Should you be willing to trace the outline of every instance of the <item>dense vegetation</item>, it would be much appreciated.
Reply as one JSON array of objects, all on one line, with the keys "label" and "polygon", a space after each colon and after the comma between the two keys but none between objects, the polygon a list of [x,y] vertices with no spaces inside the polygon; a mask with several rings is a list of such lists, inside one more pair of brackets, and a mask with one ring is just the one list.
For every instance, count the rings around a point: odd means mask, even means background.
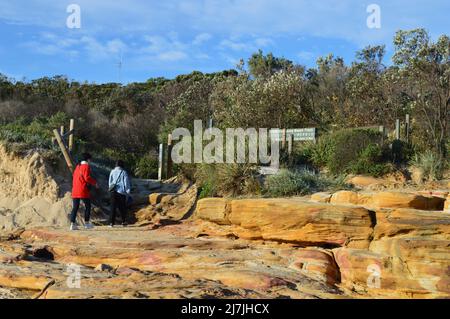
[{"label": "dense vegetation", "polygon": [[[196,72],[170,80],[163,78],[150,79],[144,83],[134,83],[124,86],[116,83],[102,84],[79,83],[62,76],[25,81],[12,80],[0,75],[0,139],[42,147],[51,147],[51,129],[67,124],[69,118],[77,119],[77,151],[88,149],[107,162],[118,157],[124,158],[136,175],[155,178],[157,162],[156,158],[157,144],[167,139],[167,134],[177,127],[192,128],[194,119],[207,120],[211,117],[218,128],[234,127],[276,128],[317,127],[323,136],[318,144],[303,147],[295,152],[297,162],[312,165],[314,169],[325,168],[334,175],[345,173],[363,173],[378,176],[391,170],[393,164],[406,163],[410,160],[418,166],[425,161],[423,154],[429,154],[438,164],[429,164],[431,170],[442,169],[447,158],[450,110],[450,38],[442,35],[435,43],[423,29],[399,31],[394,38],[395,52],[390,66],[385,65],[385,46],[370,46],[356,53],[355,61],[348,65],[341,58],[331,55],[318,59],[316,68],[309,69],[285,59],[258,52],[232,70],[211,74]],[[409,113],[413,119],[412,144],[398,146],[408,151],[400,158],[391,142],[368,130],[353,132],[347,129],[382,125],[392,129],[397,118],[402,118]],[[214,168],[216,173],[207,174],[210,167],[201,166],[191,174],[192,178],[204,176],[222,176],[221,183],[230,174],[235,177],[228,183],[235,184],[238,176],[249,175],[250,170],[245,167]],[[236,186],[236,194],[245,193],[247,188],[255,189],[247,177]],[[218,193],[212,182],[205,181],[205,193]],[[270,189],[276,189],[277,180],[272,180]],[[285,173],[287,179],[292,179],[292,175]]]}]

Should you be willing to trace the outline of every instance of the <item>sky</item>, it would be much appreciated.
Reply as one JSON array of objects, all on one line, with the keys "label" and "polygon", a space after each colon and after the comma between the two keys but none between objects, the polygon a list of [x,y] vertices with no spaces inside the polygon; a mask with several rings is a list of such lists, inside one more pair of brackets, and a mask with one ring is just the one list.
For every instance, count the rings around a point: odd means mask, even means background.
[{"label": "sky", "polygon": [[[196,70],[207,73],[234,68],[241,58],[246,59],[259,49],[312,68],[319,57],[332,53],[351,63],[357,51],[368,45],[386,44],[389,59],[393,51],[392,41],[396,31],[400,29],[406,30],[420,27],[427,29],[434,40],[442,34],[450,35],[450,25],[448,17],[450,10],[450,1],[444,0],[173,0],[0,0],[0,73],[17,80],[29,80],[45,76],[65,75],[70,79],[94,83],[119,82],[125,83],[145,81],[153,77],[165,77],[170,78]],[[367,20],[374,22],[377,17],[370,9],[373,3],[379,7],[380,26],[374,28]],[[73,10],[73,3],[79,8],[79,17]]]}]

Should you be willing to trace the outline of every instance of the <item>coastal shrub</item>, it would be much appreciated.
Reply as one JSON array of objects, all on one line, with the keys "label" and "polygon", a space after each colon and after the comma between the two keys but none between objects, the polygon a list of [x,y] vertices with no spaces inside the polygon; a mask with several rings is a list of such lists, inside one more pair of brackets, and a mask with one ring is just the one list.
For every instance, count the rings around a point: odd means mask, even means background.
[{"label": "coastal shrub", "polygon": [[438,180],[442,178],[445,167],[444,159],[435,153],[431,151],[427,151],[423,153],[416,154],[411,162],[412,166],[417,168],[423,171],[424,177],[429,181],[434,181]]},{"label": "coastal shrub", "polygon": [[392,171],[392,165],[385,162],[385,154],[380,146],[376,144],[370,144],[361,152],[355,161],[351,162],[349,168],[349,172],[355,174],[365,174],[370,175],[375,177],[379,177],[384,175]]},{"label": "coastal shrub", "polygon": [[339,189],[345,189],[350,187],[345,184],[345,180],[344,176],[333,177],[329,177],[325,175],[317,174],[308,170],[291,170],[283,169],[278,174],[267,177],[264,186],[264,194],[269,197],[286,197],[300,195],[305,195],[321,191],[333,191]]},{"label": "coastal shrub", "polygon": [[198,166],[195,175],[195,179],[200,188],[200,195],[207,197],[233,197],[247,195],[247,192],[252,189],[256,189],[255,184],[255,179],[258,173],[255,165],[247,164],[203,164]]},{"label": "coastal shrub", "polygon": [[152,155],[148,154],[138,160],[135,168],[134,171],[135,176],[146,179],[154,179],[158,178],[158,174],[159,162],[157,157]]},{"label": "coastal shrub", "polygon": [[392,170],[392,165],[389,164],[392,158],[391,151],[385,144],[382,144],[382,138],[381,134],[373,130],[365,129],[347,129],[326,134],[320,138],[317,144],[313,144],[309,146],[304,153],[308,156],[314,167],[323,169],[325,168],[333,175],[347,174],[351,173],[356,174],[365,174],[373,176],[380,176],[389,172]]}]

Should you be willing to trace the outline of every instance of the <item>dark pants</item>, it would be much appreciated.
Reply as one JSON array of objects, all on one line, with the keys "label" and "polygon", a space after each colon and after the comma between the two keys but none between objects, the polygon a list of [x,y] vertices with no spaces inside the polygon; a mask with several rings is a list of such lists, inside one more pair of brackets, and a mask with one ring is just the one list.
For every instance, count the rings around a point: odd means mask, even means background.
[{"label": "dark pants", "polygon": [[116,210],[119,209],[122,219],[122,223],[126,223],[127,207],[127,197],[124,195],[120,194],[116,192],[112,192],[114,193],[111,193],[111,209],[110,224],[113,225],[115,224]]},{"label": "dark pants", "polygon": [[89,222],[90,221],[91,209],[91,200],[89,199],[73,199],[73,207],[70,218],[72,224],[76,222],[77,215],[81,201],[84,203],[85,207],[85,222]]}]

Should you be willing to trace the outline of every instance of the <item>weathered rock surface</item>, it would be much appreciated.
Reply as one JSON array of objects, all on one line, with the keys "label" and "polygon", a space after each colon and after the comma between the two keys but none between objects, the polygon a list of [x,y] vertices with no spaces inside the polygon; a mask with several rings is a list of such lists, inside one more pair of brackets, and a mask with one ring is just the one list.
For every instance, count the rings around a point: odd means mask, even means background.
[{"label": "weathered rock surface", "polygon": [[387,182],[383,179],[366,176],[355,176],[347,180],[347,183],[354,186],[361,188],[366,188],[370,186],[376,185],[380,185]]},{"label": "weathered rock surface", "polygon": [[335,206],[324,204],[307,202],[302,200],[290,199],[247,199],[243,200],[205,199],[197,203],[196,217],[205,220],[220,224],[237,226],[233,231],[238,237],[248,239],[259,239],[293,243],[306,246],[320,246],[327,245],[331,246],[368,247],[370,237],[373,231],[373,222],[370,211],[357,207]]},{"label": "weathered rock surface", "polygon": [[[35,228],[0,237],[0,296],[15,298],[23,297],[48,298],[316,298],[450,298],[450,214],[443,211],[417,210],[409,206],[431,208],[437,196],[425,196],[408,193],[395,198],[393,193],[368,193],[342,192],[316,195],[317,202],[297,198],[287,199],[206,199],[198,201],[193,218],[183,219],[190,215],[186,210],[194,196],[187,188],[178,193],[161,193],[150,198],[153,203],[149,211],[158,207],[164,210],[164,215],[153,211],[152,219],[142,219],[147,222],[159,217],[172,221],[158,227],[98,228],[92,231],[69,232],[66,228]],[[68,281],[70,277],[68,265],[79,265],[81,273],[80,289],[72,287]],[[327,198],[339,202],[344,204],[326,203]],[[184,194],[186,199],[175,202]]]},{"label": "weathered rock surface", "polygon": [[[353,205],[367,199],[366,203],[374,200],[389,199],[377,206],[419,206],[429,208],[434,199],[426,198],[424,205],[420,196],[408,194],[394,200],[391,193],[363,198],[356,192],[340,192],[333,198],[340,202],[352,201],[353,206],[340,206],[329,204],[306,203],[296,199],[282,200],[227,200],[206,199],[198,203],[196,215],[200,219],[228,226],[221,226],[227,230],[220,234],[217,230],[204,228],[204,232],[225,236],[234,235],[238,237],[259,240],[269,240],[281,242],[291,242],[307,246],[321,246],[332,250],[332,254],[324,254],[317,251],[310,252],[300,249],[296,255],[299,259],[290,266],[300,271],[312,267],[319,266],[316,275],[331,283],[341,282],[341,287],[348,293],[353,291],[360,297],[442,298],[450,296],[450,214],[440,211],[426,211],[408,208],[379,208],[372,212]],[[360,226],[368,230],[367,246],[363,244],[366,240],[352,241],[352,236],[361,232]],[[329,239],[325,234],[334,235],[334,241]],[[338,216],[345,216],[349,219],[339,219]],[[330,243],[339,246],[333,249]],[[345,237],[350,240],[338,240]],[[308,231],[303,230],[306,225]]]},{"label": "weathered rock surface", "polygon": [[444,208],[444,212],[445,211],[450,213],[450,195],[449,195],[446,200]]},{"label": "weathered rock surface", "polygon": [[312,195],[311,197],[311,201],[319,203],[329,203],[331,199],[332,195],[331,193],[323,192],[319,193],[317,193]]},{"label": "weathered rock surface", "polygon": [[[345,297],[336,285],[340,280],[338,270],[330,252],[317,248],[300,249],[288,244],[266,243],[199,236],[200,229],[196,223],[185,222],[178,225],[174,225],[151,231],[144,228],[100,229],[93,231],[69,232],[65,230],[49,229],[28,230],[23,233],[19,242],[15,243],[16,247],[26,247],[18,261],[0,265],[0,286],[7,288],[18,288],[32,291],[31,295],[42,292],[41,298],[185,298],[270,298],[281,297],[304,298]],[[67,266],[71,264],[82,265],[81,290],[67,287]],[[36,262],[31,254],[52,259]]]},{"label": "weathered rock surface", "polygon": [[154,222],[158,222],[162,219],[170,221],[179,221],[189,216],[195,205],[198,191],[196,186],[189,183],[183,183],[175,193],[154,193],[147,197],[150,205],[141,209],[136,213],[137,223],[141,225],[145,225]]},{"label": "weathered rock surface", "polygon": [[333,195],[330,201],[331,204],[339,205],[343,205],[347,204],[363,206],[370,209],[383,208],[411,208],[421,210],[427,210],[434,211],[443,210],[445,200],[441,197],[431,196],[424,196],[411,193],[393,192],[377,192],[373,193],[361,192],[361,193],[350,191],[341,191],[334,194]]}]

